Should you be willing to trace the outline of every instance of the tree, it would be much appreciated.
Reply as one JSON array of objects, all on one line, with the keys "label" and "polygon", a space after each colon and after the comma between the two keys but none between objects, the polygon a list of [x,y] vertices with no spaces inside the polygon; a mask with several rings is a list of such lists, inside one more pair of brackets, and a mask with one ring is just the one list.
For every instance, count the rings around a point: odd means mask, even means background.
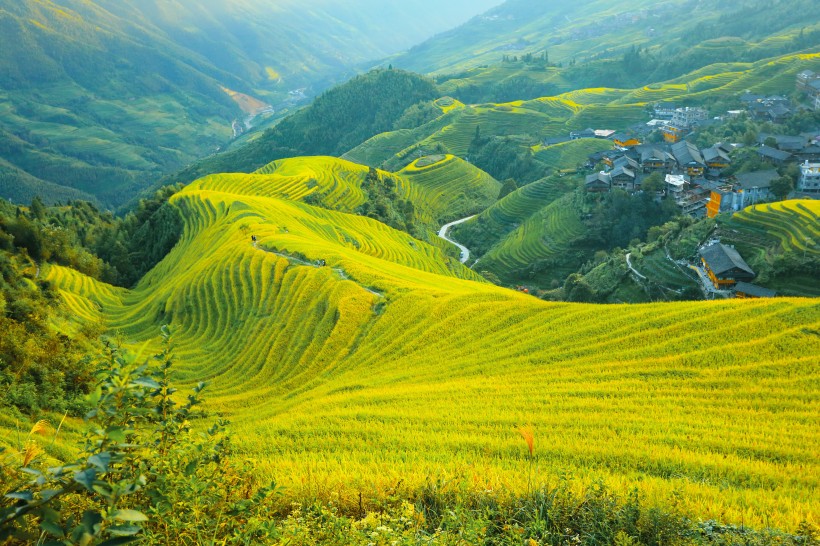
[{"label": "tree", "polygon": [[498,198],[499,200],[503,198],[513,192],[517,190],[518,188],[517,184],[514,179],[508,178],[503,182]]},{"label": "tree", "polygon": [[567,277],[564,286],[565,300],[572,302],[592,302],[596,301],[596,295],[595,291],[589,283],[579,273],[573,273]]},{"label": "tree", "polygon": [[750,146],[754,145],[757,141],[757,134],[754,130],[750,128],[746,132],[743,136],[743,142],[746,146]]},{"label": "tree", "polygon": [[655,172],[650,175],[643,181],[641,186],[644,192],[659,192],[663,190],[665,185],[664,176],[659,172]]},{"label": "tree", "polygon": [[44,220],[46,216],[46,208],[43,202],[38,195],[32,198],[30,209],[33,217],[38,220]]},{"label": "tree", "polygon": [[197,410],[205,384],[201,382],[182,404],[175,403],[170,379],[173,360],[171,334],[167,327],[162,328],[164,350],[146,363],[138,363],[110,345],[98,373],[99,383],[87,399],[91,408],[86,417],[90,424],[82,453],[74,463],[50,468],[38,459],[43,449],[34,436],[48,430],[44,421],[34,425],[21,456],[17,461],[0,451],[0,477],[4,477],[0,505],[0,542],[11,540],[55,544],[126,544],[141,539],[153,544],[195,544],[201,533],[214,537],[218,533],[243,539],[239,543],[265,543],[270,536],[268,502],[277,489],[275,484],[257,489],[236,487],[236,483],[247,480],[248,466],[238,466],[230,457],[230,443],[223,420],[202,431],[194,430],[191,423],[203,415]]},{"label": "tree", "polygon": [[788,176],[781,176],[771,182],[771,192],[779,199],[785,199],[794,188],[794,180]]}]

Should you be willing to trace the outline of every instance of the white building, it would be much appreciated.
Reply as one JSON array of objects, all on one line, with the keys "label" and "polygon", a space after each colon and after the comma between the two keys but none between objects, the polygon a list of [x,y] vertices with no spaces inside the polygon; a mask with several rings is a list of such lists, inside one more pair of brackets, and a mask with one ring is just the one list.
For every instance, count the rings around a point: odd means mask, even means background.
[{"label": "white building", "polygon": [[806,193],[820,193],[820,163],[810,163],[807,161],[801,165],[801,175],[798,184],[797,190]]},{"label": "white building", "polygon": [[708,115],[706,110],[702,108],[691,108],[688,107],[676,109],[671,121],[671,124],[682,128],[689,128],[707,119]]},{"label": "white building", "polygon": [[689,183],[685,175],[677,175],[667,174],[665,178],[668,193],[679,205],[683,202],[685,190]]}]

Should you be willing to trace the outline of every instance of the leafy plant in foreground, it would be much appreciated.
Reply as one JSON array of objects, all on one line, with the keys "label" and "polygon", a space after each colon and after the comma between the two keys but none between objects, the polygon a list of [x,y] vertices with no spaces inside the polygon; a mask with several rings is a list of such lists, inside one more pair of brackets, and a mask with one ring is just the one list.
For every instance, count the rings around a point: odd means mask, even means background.
[{"label": "leafy plant in foreground", "polygon": [[253,482],[243,477],[248,468],[235,465],[228,460],[230,450],[225,421],[218,421],[205,432],[196,432],[190,422],[202,416],[196,409],[205,383],[198,384],[182,405],[175,400],[176,389],[171,386],[170,371],[173,362],[171,334],[167,327],[162,327],[163,351],[142,365],[108,344],[106,357],[97,374],[97,386],[88,398],[93,409],[86,416],[89,426],[82,451],[75,463],[49,468],[40,462],[40,449],[27,441],[21,464],[13,464],[7,455],[0,472],[11,485],[0,508],[0,542],[78,545],[98,544],[108,546],[125,544],[145,538],[149,542],[200,544],[218,536],[225,541],[253,541],[273,530],[267,523],[271,518],[250,518],[253,511],[266,509],[263,500],[275,491],[275,485],[253,492]]}]

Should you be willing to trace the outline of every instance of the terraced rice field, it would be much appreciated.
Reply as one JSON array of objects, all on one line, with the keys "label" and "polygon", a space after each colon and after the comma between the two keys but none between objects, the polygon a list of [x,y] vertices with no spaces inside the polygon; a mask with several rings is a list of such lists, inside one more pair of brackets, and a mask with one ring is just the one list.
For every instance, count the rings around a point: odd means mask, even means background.
[{"label": "terraced rice field", "polygon": [[491,246],[497,243],[504,237],[542,209],[572,189],[573,183],[571,178],[563,177],[550,177],[527,185],[509,194],[488,208],[471,220],[455,228],[453,234],[457,239],[471,245],[473,238],[479,238],[483,246]]},{"label": "terraced rice field", "polygon": [[454,156],[437,156],[438,161],[430,163],[427,158],[419,158],[397,174],[425,192],[430,203],[435,203],[436,209],[442,212],[440,218],[455,219],[472,212],[477,212],[487,207],[497,199],[501,184],[485,172]]},{"label": "terraced rice field", "polygon": [[[396,159],[412,156],[419,145],[428,151],[440,146],[447,152],[460,157],[466,157],[477,128],[481,129],[481,135],[520,136],[530,139],[530,144],[546,137],[564,135],[572,131],[590,128],[619,130],[647,120],[646,105],[659,101],[684,101],[694,104],[719,96],[736,95],[748,90],[757,93],[773,93],[793,86],[794,75],[807,67],[820,72],[820,53],[787,56],[755,63],[717,63],[670,81],[653,84],[637,89],[594,88],[577,90],[550,97],[500,104],[465,105],[446,96],[435,103],[443,112],[439,118],[418,128],[393,131],[378,135],[344,155],[346,159],[391,170],[397,170],[407,163]],[[444,89],[471,82],[469,77],[464,80],[453,80],[444,85]],[[486,76],[487,70],[475,69],[469,73],[479,81]]]},{"label": "terraced rice field", "polygon": [[[791,299],[627,306],[552,304],[476,281],[473,272],[444,258],[439,250],[371,220],[284,199],[274,186],[265,196],[250,196],[243,178],[211,178],[187,188],[171,200],[185,218],[185,234],[177,246],[134,290],[114,289],[57,266],[46,272],[80,320],[102,320],[135,348],[157,337],[159,325],[169,322],[175,334],[180,379],[186,384],[208,380],[209,408],[231,419],[239,455],[249,458],[261,477],[276,479],[291,500],[317,497],[354,507],[360,491],[368,499],[381,498],[401,481],[400,496],[439,478],[455,490],[526,489],[528,479],[526,450],[515,428],[526,423],[535,429],[535,481],[555,481],[560,473],[571,473],[583,484],[599,478],[622,492],[636,485],[649,503],[665,504],[679,498],[679,508],[694,517],[789,529],[820,514],[817,449],[820,429],[816,418],[820,309],[815,301]],[[551,224],[556,242],[576,233],[560,205],[536,218],[539,224]],[[551,248],[540,231],[515,259],[532,260]],[[258,247],[250,245],[248,232],[260,237]],[[323,258],[327,267],[310,265]]]},{"label": "terraced rice field", "polygon": [[733,222],[743,223],[746,228],[762,233],[778,240],[783,251],[803,253],[812,256],[820,256],[820,202],[812,200],[794,200],[767,204],[757,205],[743,210],[734,215]]},{"label": "terraced rice field", "polygon": [[609,140],[595,139],[580,139],[547,147],[539,146],[534,150],[536,158],[553,170],[570,169],[576,166],[585,164],[588,159],[588,156],[594,153],[612,149],[612,144]]},{"label": "terraced rice field", "polygon": [[377,135],[344,154],[343,158],[354,162],[376,167],[382,167],[392,158],[399,156],[415,145],[447,127],[456,119],[460,117],[461,109],[452,109],[435,120],[413,129],[404,129],[387,132]]},{"label": "terraced rice field", "polygon": [[[208,192],[225,192],[235,196],[260,197],[299,201],[311,196],[317,197],[322,206],[341,212],[353,212],[367,200],[362,185],[368,174],[368,167],[332,157],[308,157],[278,160],[251,174],[238,173],[211,175],[191,184],[190,189]],[[414,202],[416,218],[431,229],[439,227],[441,216],[463,214],[486,207],[496,199],[501,185],[484,172],[453,156],[442,156],[442,160],[428,165],[425,158],[418,160],[399,173],[376,171],[383,182],[392,181],[399,197]],[[425,162],[425,167],[418,167],[419,162]]]},{"label": "terraced rice field", "polygon": [[683,288],[699,286],[696,279],[690,274],[667,258],[663,249],[659,249],[637,260],[633,259],[633,265],[637,270],[651,281],[673,290],[678,290]]},{"label": "terraced rice field", "polygon": [[[504,278],[508,273],[540,261],[558,257],[562,253],[568,250],[568,243],[585,233],[585,229],[572,204],[572,196],[568,195],[551,203],[526,219],[522,224],[488,252],[480,261],[482,269],[486,268]],[[569,271],[552,272],[555,278],[564,278]]]},{"label": "terraced rice field", "polygon": [[567,125],[570,130],[582,130],[588,128],[605,128],[609,129],[620,128],[646,121],[646,113],[645,108],[641,105],[636,104],[634,105],[590,106],[581,111],[568,121]]}]

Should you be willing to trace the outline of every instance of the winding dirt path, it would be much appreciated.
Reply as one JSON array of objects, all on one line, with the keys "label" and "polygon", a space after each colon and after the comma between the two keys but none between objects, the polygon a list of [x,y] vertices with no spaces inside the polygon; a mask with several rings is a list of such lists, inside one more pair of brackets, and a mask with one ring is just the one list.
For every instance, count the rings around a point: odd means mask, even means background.
[{"label": "winding dirt path", "polygon": [[439,232],[438,236],[456,246],[460,249],[461,253],[460,261],[464,264],[469,260],[470,254],[470,250],[465,246],[448,237],[447,235],[451,228],[455,226],[466,222],[474,218],[477,215],[475,215],[443,225]]},{"label": "winding dirt path", "polygon": [[626,262],[629,270],[643,280],[647,280],[647,277],[646,277],[640,273],[632,266],[631,259],[631,253],[627,253],[625,257],[626,258]]}]

